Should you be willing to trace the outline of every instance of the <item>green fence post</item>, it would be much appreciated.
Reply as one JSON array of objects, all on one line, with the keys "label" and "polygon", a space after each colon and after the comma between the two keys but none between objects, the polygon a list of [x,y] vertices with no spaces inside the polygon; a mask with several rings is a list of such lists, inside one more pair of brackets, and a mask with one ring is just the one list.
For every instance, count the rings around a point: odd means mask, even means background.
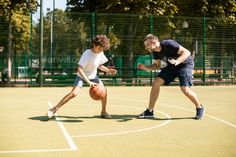
[{"label": "green fence post", "polygon": [[207,18],[203,17],[203,85],[205,85],[206,77],[206,67],[205,63],[206,57],[206,19]]},{"label": "green fence post", "polygon": [[95,37],[95,12],[92,12],[92,38]]},{"label": "green fence post", "polygon": [[54,77],[55,73],[54,75],[55,66],[54,68],[54,64],[55,58],[54,60],[55,56],[54,55],[55,47],[56,43],[55,45],[55,38],[54,40],[55,36],[55,30],[54,32],[55,26],[55,0],[53,0],[53,7],[51,23],[52,23],[51,28],[51,70],[52,84],[54,85],[55,82]]},{"label": "green fence post", "polygon": [[32,46],[33,42],[32,37],[32,10],[30,10],[30,53],[29,51],[30,55],[30,86],[32,86]]},{"label": "green fence post", "polygon": [[25,87],[27,86],[28,80],[27,82],[28,75],[27,77],[28,73],[28,69],[25,67],[29,67],[28,63],[27,65],[28,61],[28,57],[26,53],[25,55],[24,60],[24,69],[23,67],[24,71],[24,76],[25,80],[24,84],[25,82]]},{"label": "green fence post", "polygon": [[151,14],[149,17],[150,31],[151,35],[153,32],[153,16]]},{"label": "green fence post", "polygon": [[42,64],[43,60],[43,0],[40,0],[40,47],[39,51],[40,49],[39,56],[39,86],[42,87],[43,85],[43,64],[42,66],[43,62]]},{"label": "green fence post", "polygon": [[[150,32],[152,35],[153,31],[153,16],[151,15],[150,14],[149,19]],[[150,75],[150,87],[152,85],[152,81],[153,73],[151,70]],[[149,63],[152,63],[152,55],[150,55],[150,60],[151,62]]]}]

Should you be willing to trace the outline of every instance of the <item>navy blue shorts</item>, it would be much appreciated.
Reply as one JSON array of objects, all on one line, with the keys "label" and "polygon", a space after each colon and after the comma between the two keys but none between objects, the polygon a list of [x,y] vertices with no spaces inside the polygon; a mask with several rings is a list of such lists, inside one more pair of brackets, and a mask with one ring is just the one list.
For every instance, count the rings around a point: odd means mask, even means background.
[{"label": "navy blue shorts", "polygon": [[175,67],[171,65],[172,66],[168,66],[164,68],[163,68],[159,74],[157,74],[157,77],[163,78],[162,79],[166,82],[163,84],[168,85],[177,77],[178,77],[180,85],[181,86],[190,86],[188,87],[192,86],[192,77],[193,67],[180,67],[182,68]]},{"label": "navy blue shorts", "polygon": [[[74,86],[77,87],[75,86],[83,87],[83,85],[85,81],[81,78],[78,76],[77,75],[74,81]],[[103,84],[99,77],[97,75],[94,79],[90,79],[90,81],[100,84],[102,84],[103,86]]]}]

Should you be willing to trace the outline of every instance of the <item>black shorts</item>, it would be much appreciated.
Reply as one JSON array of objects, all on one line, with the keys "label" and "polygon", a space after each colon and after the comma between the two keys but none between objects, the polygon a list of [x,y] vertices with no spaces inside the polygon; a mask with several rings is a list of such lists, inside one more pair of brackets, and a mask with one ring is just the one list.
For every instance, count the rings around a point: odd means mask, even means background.
[{"label": "black shorts", "polygon": [[156,75],[161,78],[166,82],[163,84],[168,85],[177,77],[179,78],[180,86],[192,86],[192,81],[193,75],[192,77],[193,67],[191,66],[176,67],[174,66],[170,65],[162,69],[160,73]]}]

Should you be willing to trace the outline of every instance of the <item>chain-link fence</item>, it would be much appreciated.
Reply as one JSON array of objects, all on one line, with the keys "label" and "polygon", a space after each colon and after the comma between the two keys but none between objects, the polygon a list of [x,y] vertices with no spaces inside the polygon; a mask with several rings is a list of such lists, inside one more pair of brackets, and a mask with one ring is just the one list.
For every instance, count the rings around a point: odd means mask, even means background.
[{"label": "chain-link fence", "polygon": [[[84,50],[91,47],[91,39],[97,34],[105,34],[110,38],[112,46],[110,50],[105,53],[109,61],[106,65],[114,67],[118,70],[117,76],[113,77],[104,73],[99,71],[99,75],[105,84],[110,85],[150,85],[158,71],[149,72],[137,70],[137,63],[151,64],[153,58],[144,50],[143,39],[147,34],[152,33],[158,36],[160,40],[168,39],[170,38],[175,40],[183,46],[191,51],[195,61],[195,69],[193,72],[194,80],[194,84],[208,85],[211,84],[235,84],[236,60],[236,25],[232,25],[224,23],[219,19],[200,17],[201,18],[181,17],[145,16],[121,14],[83,13],[67,13],[60,10],[47,13],[44,18],[43,31],[43,57],[40,59],[40,23],[32,23],[32,29],[30,35],[30,40],[23,45],[16,40],[17,34],[13,32],[13,39],[11,53],[8,49],[9,32],[5,29],[9,27],[7,23],[0,25],[1,36],[0,40],[5,42],[3,52],[0,52],[0,59],[1,81],[3,84],[6,76],[5,74],[9,69],[9,57],[11,65],[11,85],[35,86],[39,86],[40,82],[40,68],[43,72],[43,80],[42,84],[45,86],[58,86],[73,85],[73,81],[76,75],[75,69],[78,61]],[[39,64],[40,60],[42,64]]]}]

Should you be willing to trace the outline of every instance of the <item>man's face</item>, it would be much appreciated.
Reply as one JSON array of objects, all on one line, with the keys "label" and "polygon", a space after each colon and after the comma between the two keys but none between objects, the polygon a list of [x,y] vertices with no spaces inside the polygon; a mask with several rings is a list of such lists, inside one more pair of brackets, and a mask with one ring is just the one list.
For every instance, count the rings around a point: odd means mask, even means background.
[{"label": "man's face", "polygon": [[145,49],[149,52],[151,53],[155,51],[155,42],[148,40],[147,39],[144,43]]}]

